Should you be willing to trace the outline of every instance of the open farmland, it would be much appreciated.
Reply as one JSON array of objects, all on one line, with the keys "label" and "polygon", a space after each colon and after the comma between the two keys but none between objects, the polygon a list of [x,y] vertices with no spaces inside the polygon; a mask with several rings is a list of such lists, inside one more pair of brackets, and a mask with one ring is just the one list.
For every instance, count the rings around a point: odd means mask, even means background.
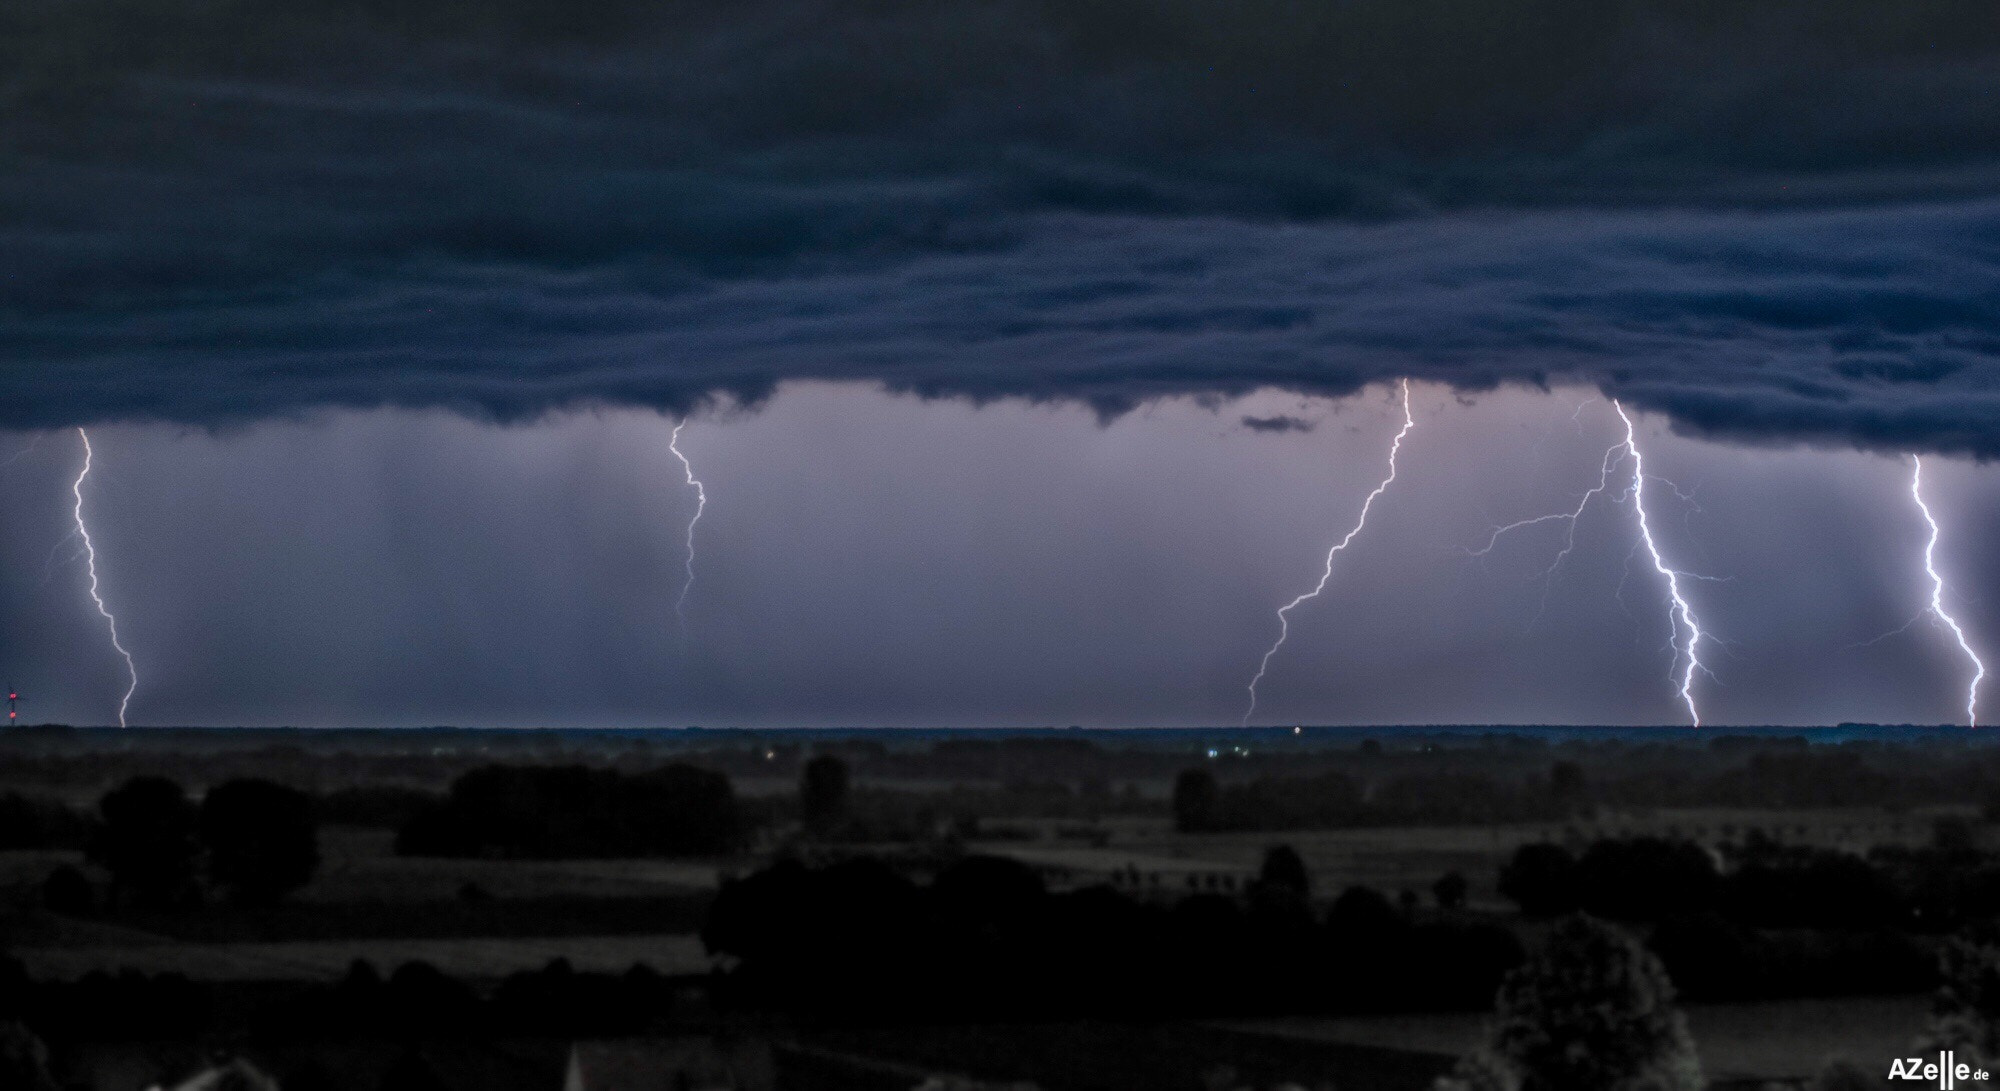
[{"label": "open farmland", "polygon": [[334,826],[320,832],[322,864],[312,883],[298,892],[299,899],[321,901],[433,901],[457,898],[470,886],[496,898],[667,896],[713,890],[730,865],[723,862],[649,859],[601,860],[597,859],[543,860],[411,857],[395,855],[391,831]]},{"label": "open farmland", "polygon": [[1102,846],[1048,841],[998,842],[983,848],[1068,874],[1072,883],[1083,884],[1137,868],[1144,886],[1158,873],[1161,888],[1171,891],[1213,875],[1243,880],[1255,875],[1265,852],[1274,845],[1287,844],[1299,853],[1313,876],[1316,894],[1329,897],[1355,884],[1392,892],[1408,889],[1424,895],[1443,874],[1455,871],[1467,877],[1475,906],[1506,908],[1496,889],[1499,870],[1520,845],[1545,841],[1581,845],[1602,837],[1659,836],[1711,845],[1740,841],[1754,832],[1777,842],[1862,852],[1879,845],[1916,845],[1928,842],[1937,817],[1965,813],[1966,808],[1930,808],[1902,813],[1867,807],[1778,810],[1703,808],[1603,814],[1569,823],[1527,823],[1466,826],[1389,826],[1326,830],[1182,833],[1167,819],[1121,818],[1102,823],[1108,837]]},{"label": "open farmland", "polygon": [[[1813,998],[1771,1002],[1687,1005],[1683,1008],[1707,1076],[1714,1078],[1792,1080],[1811,1077],[1831,1058],[1845,1058],[1873,1069],[1879,1061],[1885,1072],[1890,1058],[1910,1053],[1929,1011],[1929,998],[1920,996]],[[1223,1021],[1218,1027],[1290,1038],[1377,1046],[1450,1056],[1462,1056],[1482,1042],[1487,1016],[1456,1013],[1344,1018],[1284,1018]]]}]

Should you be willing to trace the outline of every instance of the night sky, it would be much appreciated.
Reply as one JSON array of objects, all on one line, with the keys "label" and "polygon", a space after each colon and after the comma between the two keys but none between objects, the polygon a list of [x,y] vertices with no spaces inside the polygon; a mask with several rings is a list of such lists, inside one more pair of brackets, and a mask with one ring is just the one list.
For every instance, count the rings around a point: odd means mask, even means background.
[{"label": "night sky", "polygon": [[[1633,414],[1656,537],[1708,639],[1696,691],[1706,723],[1963,722],[1970,665],[1934,617],[1880,641],[1930,602],[1908,455],[1922,453],[1949,613],[1999,659],[2000,393],[2000,29],[1989,2],[1571,0],[1064,0],[274,3],[251,0],[27,0],[0,14],[0,670],[29,696],[28,720],[114,723],[126,681],[70,530],[85,427],[97,452],[85,496],[103,594],[140,669],[132,723],[357,725],[1234,724],[1283,604],[1307,589],[1383,474],[1408,377],[1415,419],[1391,484],[1270,667],[1255,722],[1683,723],[1668,600],[1639,542],[1627,466],[1575,525],[1575,547],[1547,578],[1566,525],[1537,523],[1475,557],[1496,525],[1574,508]],[[707,489],[684,630],[676,616],[694,497],[666,441],[684,417],[681,445]]]}]

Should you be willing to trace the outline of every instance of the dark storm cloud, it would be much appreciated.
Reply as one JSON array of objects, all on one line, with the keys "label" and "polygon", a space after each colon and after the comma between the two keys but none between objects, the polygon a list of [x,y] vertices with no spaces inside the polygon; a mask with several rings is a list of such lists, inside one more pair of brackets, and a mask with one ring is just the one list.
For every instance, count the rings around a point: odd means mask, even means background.
[{"label": "dark storm cloud", "polygon": [[716,394],[756,400],[787,379],[860,379],[939,396],[1079,399],[1112,413],[1159,395],[1281,387],[1332,395],[1405,374],[1470,388],[1578,379],[1715,435],[2000,453],[2000,210],[1982,199],[2000,189],[2000,29],[1984,0],[1904,5],[1798,1],[1754,6],[1373,0],[1344,4],[1075,1],[681,4],[42,2],[0,12],[0,342],[10,423],[24,428],[116,418],[224,423],[336,406],[432,406],[509,419],[590,401],[685,410]]},{"label": "dark storm cloud", "polygon": [[1241,419],[1242,425],[1254,432],[1269,434],[1301,433],[1313,431],[1318,422],[1302,418],[1284,415],[1275,415],[1267,417],[1245,416]]}]

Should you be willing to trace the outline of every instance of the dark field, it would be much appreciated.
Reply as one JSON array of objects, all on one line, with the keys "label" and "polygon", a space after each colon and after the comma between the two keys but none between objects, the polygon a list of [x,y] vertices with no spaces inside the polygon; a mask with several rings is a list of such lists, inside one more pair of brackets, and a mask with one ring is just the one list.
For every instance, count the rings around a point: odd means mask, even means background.
[{"label": "dark field", "polygon": [[[1694,1048],[1716,1086],[1803,1085],[1839,1056],[1873,1071],[1925,1034],[1941,954],[2000,914],[1991,791],[2000,758],[1981,735],[1939,731],[1383,731],[934,733],[18,732],[0,741],[0,893],[9,970],[0,999],[50,1050],[50,1068],[75,1087],[137,1089],[199,1070],[173,1043],[245,1057],[290,1088],[342,1051],[374,1058],[348,1087],[461,1086],[486,1062],[432,1063],[456,1050],[498,1055],[534,1039],[544,1054],[695,1077],[719,1065],[742,1087],[910,1086],[939,1074],[1057,1089],[1304,1086],[1426,1088],[1484,1039],[1499,981],[1577,908],[1609,920],[1660,958],[1688,1012]],[[218,787],[250,779],[294,790],[311,865],[275,891],[218,863],[240,857],[285,874],[277,817],[233,831],[212,815]],[[107,795],[149,775],[172,782],[159,811],[123,834]],[[118,854],[119,835],[185,862],[162,880]],[[489,1087],[555,1088],[545,1062]],[[1525,846],[1570,870],[1534,878]],[[160,830],[185,820],[187,840],[158,841]]]}]

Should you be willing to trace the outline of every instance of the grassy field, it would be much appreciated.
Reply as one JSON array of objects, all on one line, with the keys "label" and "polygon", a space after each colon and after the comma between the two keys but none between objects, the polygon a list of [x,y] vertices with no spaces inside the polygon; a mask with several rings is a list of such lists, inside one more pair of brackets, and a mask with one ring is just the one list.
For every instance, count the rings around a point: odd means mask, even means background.
[{"label": "grassy field", "polygon": [[1448,1059],[1422,1053],[1325,1040],[1310,1041],[1189,1024],[1134,1025],[1091,1022],[814,1031],[805,1036],[810,1044],[847,1053],[894,1060],[926,1069],[969,1074],[992,1080],[1026,1081],[1078,1091],[1126,1091],[1133,1088],[1164,1089],[1274,1085],[1281,1082],[1383,1091],[1421,1091],[1449,1066]]},{"label": "grassy field", "polygon": [[341,902],[370,901],[428,901],[454,898],[469,883],[498,898],[660,896],[715,889],[728,861],[610,860],[507,860],[401,857],[394,853],[393,834],[387,830],[332,826],[322,829],[320,837],[322,864],[312,883],[297,894],[299,899]]},{"label": "grassy field", "polygon": [[1170,892],[1184,891],[1188,876],[1231,876],[1239,882],[1255,875],[1265,852],[1273,845],[1289,844],[1300,853],[1313,875],[1316,892],[1329,897],[1351,885],[1367,885],[1393,893],[1408,888],[1427,896],[1431,885],[1446,872],[1458,870],[1471,882],[1476,901],[1494,901],[1498,869],[1519,844],[1537,838],[1539,831],[1508,827],[1398,828],[1258,833],[1180,834],[1164,821],[1126,820],[1113,825],[1112,841],[1102,847],[1048,842],[1000,843],[979,846],[981,850],[1008,855],[1040,866],[1066,869],[1081,883],[1135,867],[1144,875],[1161,875],[1160,889]]},{"label": "grassy field", "polygon": [[1071,870],[1080,882],[1132,867],[1162,874],[1164,890],[1182,889],[1187,873],[1253,876],[1269,847],[1285,843],[1298,851],[1312,873],[1317,893],[1328,898],[1349,886],[1364,884],[1391,893],[1408,888],[1427,898],[1432,884],[1446,872],[1457,871],[1469,879],[1472,903],[1480,908],[1506,909],[1497,892],[1498,871],[1521,844],[1547,841],[1581,846],[1599,837],[1658,836],[1690,838],[1709,844],[1740,840],[1751,829],[1784,842],[1861,851],[1878,844],[1918,844],[1929,840],[1934,812],[1897,814],[1873,809],[1790,810],[1786,811],[1704,809],[1605,814],[1585,822],[1433,827],[1391,827],[1326,830],[1186,834],[1176,832],[1168,819],[1118,818],[1100,824],[1111,836],[1103,846],[1048,841],[991,843],[979,847],[1032,863]]},{"label": "grassy field", "polygon": [[[1878,1062],[1885,1073],[1892,1058],[1909,1053],[1930,1009],[1928,996],[1864,997],[1685,1006],[1684,1010],[1706,1073],[1711,1078],[1797,1079],[1815,1074],[1830,1058],[1845,1057],[1872,1069]],[[1454,1014],[1350,1018],[1289,1018],[1231,1021],[1216,1024],[1231,1029],[1290,1038],[1368,1045],[1457,1056],[1477,1046],[1483,1035],[1485,1016]]]},{"label": "grassy field", "polygon": [[452,974],[490,979],[566,957],[580,969],[623,971],[639,961],[670,973],[704,972],[709,963],[695,936],[725,865],[719,863],[646,860],[532,861],[417,859],[396,856],[387,831],[330,827],[321,831],[322,866],[312,883],[278,906],[256,910],[215,903],[195,912],[142,911],[122,906],[88,918],[61,917],[39,910],[39,886],[52,869],[67,864],[81,867],[101,884],[106,880],[74,852],[0,852],[0,896],[16,909],[0,915],[0,947],[23,959],[35,974],[69,980],[94,971],[178,972],[203,981],[242,981],[337,978],[358,957],[386,970],[409,960],[425,960]]}]

